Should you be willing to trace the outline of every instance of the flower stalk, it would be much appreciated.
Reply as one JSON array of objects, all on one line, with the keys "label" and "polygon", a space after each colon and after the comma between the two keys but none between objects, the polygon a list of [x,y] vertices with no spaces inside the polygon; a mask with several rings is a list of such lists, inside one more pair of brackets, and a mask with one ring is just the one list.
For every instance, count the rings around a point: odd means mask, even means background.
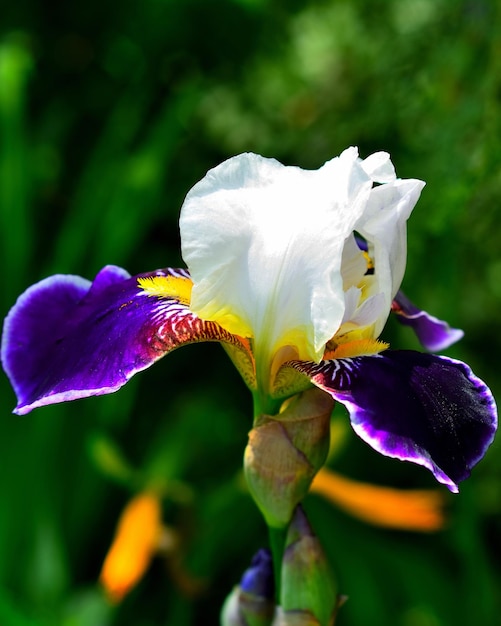
[{"label": "flower stalk", "polygon": [[[115,392],[133,377],[173,350],[192,343],[220,341],[253,395],[255,419],[244,455],[244,469],[249,490],[269,526],[280,602],[273,626],[332,626],[337,608],[335,588],[320,546],[299,506],[329,452],[329,418],[335,400],[346,406],[353,431],[379,454],[424,466],[454,493],[485,454],[497,429],[497,408],[490,389],[462,361],[409,350],[391,350],[378,339],[391,311],[414,329],[424,346],[432,350],[444,348],[461,337],[461,332],[419,310],[399,292],[406,264],[406,223],[424,185],[419,179],[398,179],[388,153],[378,152],[362,160],[353,146],[315,170],[309,171],[250,153],[233,157],[212,170],[187,193],[180,215],[181,249],[186,268],[165,268],[134,276],[116,266],[105,266],[92,282],[77,276],[57,275],[44,279],[21,295],[4,322],[0,358],[19,400],[15,412],[22,415],[38,407]],[[141,553],[149,558],[157,541],[158,507],[152,507],[152,534]],[[251,613],[237,616],[230,626],[269,626]],[[127,476],[127,469],[110,463],[117,475]],[[117,593],[129,582],[120,582]]]}]

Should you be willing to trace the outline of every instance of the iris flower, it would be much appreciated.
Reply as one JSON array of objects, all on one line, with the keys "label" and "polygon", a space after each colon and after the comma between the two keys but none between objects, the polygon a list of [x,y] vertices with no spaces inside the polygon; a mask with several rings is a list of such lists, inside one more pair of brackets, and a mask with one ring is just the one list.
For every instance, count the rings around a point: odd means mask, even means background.
[{"label": "iris flower", "polygon": [[[378,339],[392,308],[435,346],[445,346],[456,331],[415,308],[399,292],[406,261],[406,223],[425,183],[397,178],[388,154],[380,152],[361,160],[353,147],[313,171],[284,166],[275,160],[248,153],[233,157],[208,172],[187,194],[180,216],[182,254],[188,269],[164,269],[134,276],[113,265],[101,270],[92,283],[78,276],[55,275],[29,288],[18,300],[5,321],[1,359],[19,400],[15,412],[22,415],[40,406],[113,392],[173,349],[195,342],[220,341],[253,394],[255,414],[276,414],[282,400],[314,385],[347,407],[354,432],[380,453],[426,467],[453,492],[485,453],[494,436],[497,420],[495,403],[489,389],[462,361],[415,351],[392,351]],[[198,376],[207,364],[197,362]]]}]

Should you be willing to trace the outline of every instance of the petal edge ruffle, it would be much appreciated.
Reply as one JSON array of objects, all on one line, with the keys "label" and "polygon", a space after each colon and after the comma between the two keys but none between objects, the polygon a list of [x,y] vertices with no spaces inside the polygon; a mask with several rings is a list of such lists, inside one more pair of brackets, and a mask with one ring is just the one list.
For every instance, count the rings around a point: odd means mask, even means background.
[{"label": "petal edge ruffle", "polygon": [[147,368],[170,351],[185,344],[203,341],[222,341],[246,351],[244,341],[226,332],[214,322],[204,322],[192,313],[187,305],[165,295],[152,295],[138,286],[138,278],[190,278],[185,270],[167,269],[132,277],[123,269],[107,265],[96,277],[93,283],[76,276],[53,276],[34,285],[21,295],[6,319],[2,339],[2,362],[18,398],[16,413],[25,414],[37,407],[116,391],[136,373]]},{"label": "petal edge ruffle", "polygon": [[401,290],[396,295],[392,304],[392,310],[397,316],[399,322],[412,328],[422,346],[427,350],[433,352],[438,352],[446,349],[464,337],[464,332],[459,329],[451,328],[448,323],[433,316],[415,306]]},{"label": "petal edge ruffle", "polygon": [[457,483],[467,478],[473,466],[482,458],[493,439],[497,425],[497,412],[494,398],[485,383],[475,376],[466,364],[449,358],[411,351],[387,351],[382,354],[314,363],[291,362],[290,366],[308,376],[314,384],[326,391],[347,407],[354,430],[365,441],[383,455],[409,461],[427,467],[439,482],[443,483],[452,491],[458,491]]}]

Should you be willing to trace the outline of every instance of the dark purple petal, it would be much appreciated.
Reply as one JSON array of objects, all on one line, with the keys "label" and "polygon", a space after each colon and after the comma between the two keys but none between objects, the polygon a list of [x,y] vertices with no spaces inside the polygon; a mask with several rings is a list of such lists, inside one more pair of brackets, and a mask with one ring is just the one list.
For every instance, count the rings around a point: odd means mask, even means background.
[{"label": "dark purple petal", "polygon": [[367,242],[360,234],[356,233],[355,236],[355,240],[359,249],[365,252],[368,252],[368,244]]},{"label": "dark purple petal", "polygon": [[392,311],[397,314],[398,321],[405,325],[411,326],[424,348],[432,352],[436,352],[444,350],[454,343],[460,340],[464,335],[462,330],[452,328],[444,321],[438,319],[424,311],[419,309],[407,298],[403,292],[399,291],[394,300],[392,306]]},{"label": "dark purple petal", "polygon": [[289,365],[309,376],[314,384],[329,393],[348,408],[353,428],[362,439],[382,454],[423,465],[432,471],[438,481],[447,485],[451,491],[458,491],[457,483],[467,478],[473,466],[482,458],[493,439],[497,424],[497,413],[494,399],[486,385],[474,375],[466,364],[449,358],[411,351],[387,351],[382,354],[329,361],[317,364],[294,361]]},{"label": "dark purple petal", "polygon": [[265,549],[260,549],[254,556],[250,566],[244,573],[240,582],[240,586],[243,591],[250,594],[264,598],[271,599],[274,595],[274,582],[272,558],[269,550]]},{"label": "dark purple petal", "polygon": [[200,341],[227,341],[231,346],[242,347],[239,339],[231,335],[212,322],[204,322],[191,313],[188,307],[173,297],[149,295],[138,285],[138,277],[165,277],[190,278],[185,270],[166,269],[133,277],[120,268],[109,266],[102,269],[92,284],[80,277],[59,275],[48,278],[29,288],[19,299],[8,315],[4,325],[1,354],[3,366],[19,399],[15,413],[24,414],[39,406],[114,392],[122,386],[136,373],[148,367],[171,350],[185,344]]}]

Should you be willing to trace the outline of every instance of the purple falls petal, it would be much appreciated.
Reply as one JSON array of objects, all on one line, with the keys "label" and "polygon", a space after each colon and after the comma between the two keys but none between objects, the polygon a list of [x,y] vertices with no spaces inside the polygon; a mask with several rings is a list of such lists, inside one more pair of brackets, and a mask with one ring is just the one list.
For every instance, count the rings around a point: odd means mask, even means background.
[{"label": "purple falls petal", "polygon": [[330,394],[348,408],[352,425],[357,434],[376,450],[387,456],[413,462],[431,470],[437,480],[454,492],[458,490],[457,483],[467,478],[473,466],[482,458],[493,439],[497,425],[497,413],[494,399],[486,385],[474,375],[466,364],[449,358],[411,351],[387,351],[378,355],[312,363],[290,362],[291,366],[309,376],[313,383]]},{"label": "purple falls petal", "polygon": [[[39,406],[114,392],[126,383],[134,374],[148,367],[171,350],[184,344],[199,341],[225,341],[231,344],[238,344],[238,339],[228,334],[215,323],[204,322],[190,312],[188,307],[174,298],[147,295],[138,285],[138,276],[132,278],[125,270],[109,265],[99,273],[93,283],[76,276],[57,275],[46,279],[31,287],[21,296],[6,318],[2,338],[1,358],[3,366],[19,399],[15,413],[24,414]],[[139,277],[168,276],[190,278],[185,270],[165,269],[143,275]]]},{"label": "purple falls petal", "polygon": [[405,295],[403,292],[399,291],[395,297],[392,306],[392,310],[397,316],[399,322],[412,328],[421,344],[425,349],[435,353],[446,349],[451,345],[460,340],[464,335],[463,330],[451,328],[445,321],[440,320],[415,306]]}]

